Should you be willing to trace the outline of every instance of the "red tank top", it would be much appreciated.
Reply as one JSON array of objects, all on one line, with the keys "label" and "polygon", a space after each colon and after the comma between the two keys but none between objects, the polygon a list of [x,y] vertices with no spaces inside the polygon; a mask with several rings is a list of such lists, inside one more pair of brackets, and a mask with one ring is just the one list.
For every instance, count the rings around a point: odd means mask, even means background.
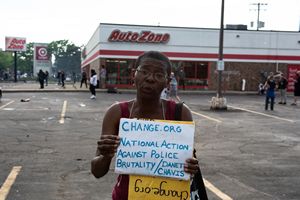
[{"label": "red tank top", "polygon": [[[113,189],[112,194],[112,200],[128,200],[128,190],[129,180],[129,176],[124,174],[118,176],[117,182]],[[166,120],[174,120],[175,113],[175,109],[176,103],[173,101],[167,101],[166,116]],[[118,105],[120,105],[121,111],[121,117],[124,118],[129,118],[130,113],[129,112],[128,102],[122,102]]]}]

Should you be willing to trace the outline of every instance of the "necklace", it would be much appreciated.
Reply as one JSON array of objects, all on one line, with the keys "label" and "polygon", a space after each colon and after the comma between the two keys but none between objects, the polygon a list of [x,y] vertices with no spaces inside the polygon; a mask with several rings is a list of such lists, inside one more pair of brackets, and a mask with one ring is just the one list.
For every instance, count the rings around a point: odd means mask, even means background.
[{"label": "necklace", "polygon": [[[161,100],[161,105],[162,111],[163,119],[166,120],[165,115],[165,111],[163,102]],[[129,118],[133,117],[132,116],[132,114],[135,103],[136,100],[134,100],[131,107],[130,112]]]}]

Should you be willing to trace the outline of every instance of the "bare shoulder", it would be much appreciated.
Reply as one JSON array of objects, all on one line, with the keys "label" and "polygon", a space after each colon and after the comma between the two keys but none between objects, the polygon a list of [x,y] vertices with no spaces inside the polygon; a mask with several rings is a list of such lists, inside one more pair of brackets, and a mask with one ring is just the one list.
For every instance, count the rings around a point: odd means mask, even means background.
[{"label": "bare shoulder", "polygon": [[117,102],[113,104],[107,109],[107,110],[104,116],[102,124],[102,135],[117,135],[118,133],[118,129],[119,123],[121,116],[121,111],[120,104],[121,103]]},{"label": "bare shoulder", "polygon": [[190,109],[187,105],[183,103],[181,117],[182,121],[193,121],[192,114]]}]

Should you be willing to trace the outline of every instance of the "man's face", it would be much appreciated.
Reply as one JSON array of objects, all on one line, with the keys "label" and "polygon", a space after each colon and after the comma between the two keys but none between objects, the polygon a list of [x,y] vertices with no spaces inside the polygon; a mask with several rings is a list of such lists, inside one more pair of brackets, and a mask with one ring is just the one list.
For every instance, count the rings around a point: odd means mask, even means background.
[{"label": "man's face", "polygon": [[136,70],[135,77],[135,83],[138,91],[141,95],[149,97],[155,97],[160,96],[161,91],[167,86],[168,80],[166,68],[164,63],[158,60],[152,59],[143,59],[140,64]]}]

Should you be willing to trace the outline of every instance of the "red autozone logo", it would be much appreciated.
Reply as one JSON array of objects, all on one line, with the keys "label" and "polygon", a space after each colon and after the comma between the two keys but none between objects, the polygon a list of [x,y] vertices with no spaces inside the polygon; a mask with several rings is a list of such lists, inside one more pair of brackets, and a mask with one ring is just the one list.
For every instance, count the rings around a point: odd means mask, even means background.
[{"label": "red autozone logo", "polygon": [[170,34],[166,33],[162,34],[163,33],[154,33],[150,31],[143,31],[139,33],[137,32],[130,32],[132,31],[125,32],[121,32],[121,31],[117,29],[112,31],[108,39],[111,42],[130,42],[149,43],[166,43],[168,42],[170,38]]}]

